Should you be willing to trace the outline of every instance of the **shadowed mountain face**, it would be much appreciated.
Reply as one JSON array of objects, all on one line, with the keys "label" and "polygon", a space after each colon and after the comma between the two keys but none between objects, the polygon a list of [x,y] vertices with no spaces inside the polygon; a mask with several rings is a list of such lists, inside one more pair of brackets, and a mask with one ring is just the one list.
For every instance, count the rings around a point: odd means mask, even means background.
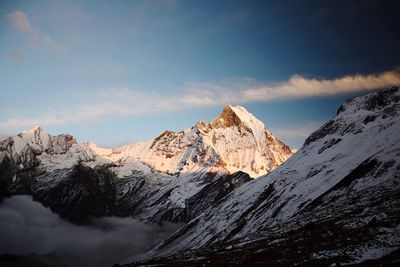
[{"label": "shadowed mountain face", "polygon": [[44,132],[40,126],[13,137],[9,137],[0,141],[0,193],[3,197],[20,194],[30,194],[36,200],[49,207],[63,218],[74,223],[83,224],[89,223],[91,217],[114,216],[131,216],[146,222],[188,222],[210,206],[218,202],[235,188],[250,180],[250,175],[254,177],[269,172],[292,155],[292,151],[265,128],[264,124],[243,108],[227,106],[220,115],[208,124],[201,121],[191,128],[178,132],[166,131],[152,140],[128,145],[114,149],[103,149],[92,143],[77,144],[75,138],[68,134],[53,136]]},{"label": "shadowed mountain face", "polygon": [[164,266],[239,265],[243,266],[268,264],[281,266],[304,265],[315,264],[325,266],[333,264],[358,264],[362,262],[372,266],[379,263],[391,264],[399,260],[400,234],[400,104],[400,92],[398,87],[386,90],[349,100],[339,108],[337,116],[309,136],[300,150],[286,162],[272,172],[256,180],[251,181],[234,190],[221,201],[217,203],[175,233],[147,255],[154,260],[142,264],[157,264]]},{"label": "shadowed mountain face", "polygon": [[[111,171],[114,165],[108,164],[92,167],[79,164],[70,168],[56,170],[49,172],[35,168],[22,170],[13,174],[12,163],[4,159],[2,168],[8,170],[3,172],[3,197],[20,194],[32,195],[35,200],[50,208],[66,220],[79,224],[89,224],[92,217],[117,216],[125,217],[129,216],[142,219],[143,221],[156,222],[168,221],[173,222],[185,222],[195,217],[205,209],[217,202],[234,189],[251,179],[248,174],[240,172],[233,174],[204,173],[185,175],[181,177],[170,177],[155,173],[145,173],[138,171],[127,177],[118,177]],[[198,189],[190,196],[173,196],[182,184],[191,184],[193,179],[197,179],[196,184],[200,184]],[[177,206],[171,203],[171,197],[175,197],[174,201],[182,201],[183,205]],[[173,179],[177,181],[169,181]]]}]

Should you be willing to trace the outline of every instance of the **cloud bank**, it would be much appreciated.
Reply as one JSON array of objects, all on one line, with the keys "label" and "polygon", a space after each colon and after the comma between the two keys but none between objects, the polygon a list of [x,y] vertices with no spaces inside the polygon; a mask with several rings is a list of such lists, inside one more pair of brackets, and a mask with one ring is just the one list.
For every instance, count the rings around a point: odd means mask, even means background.
[{"label": "cloud bank", "polygon": [[119,88],[99,91],[86,102],[60,110],[50,110],[42,116],[21,118],[12,118],[0,122],[0,131],[7,132],[29,128],[36,125],[58,125],[97,121],[108,118],[139,115],[153,113],[159,113],[196,107],[215,106],[230,104],[242,104],[252,102],[269,101],[340,95],[374,90],[400,84],[400,71],[398,69],[378,74],[346,76],[331,80],[315,79],[306,78],[298,75],[292,76],[289,80],[275,83],[260,82],[252,79],[232,79],[217,83],[188,83],[180,89],[168,94],[123,88]]},{"label": "cloud bank", "polygon": [[177,229],[177,225],[168,224],[161,226],[145,224],[132,218],[118,218],[112,217],[95,220],[94,225],[84,227],[71,224],[63,220],[39,203],[33,201],[30,196],[15,196],[5,200],[0,206],[0,254],[27,255],[33,253],[42,255],[52,253],[62,260],[68,266],[110,266],[125,259],[142,254],[157,244],[168,235]]}]

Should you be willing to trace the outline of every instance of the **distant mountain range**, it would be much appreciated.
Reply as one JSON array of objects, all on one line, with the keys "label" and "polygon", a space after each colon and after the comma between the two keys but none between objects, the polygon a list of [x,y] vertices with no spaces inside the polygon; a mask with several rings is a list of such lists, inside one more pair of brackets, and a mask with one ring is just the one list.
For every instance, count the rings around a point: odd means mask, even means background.
[{"label": "distant mountain range", "polygon": [[67,220],[77,223],[87,223],[90,216],[133,216],[144,221],[159,222],[163,221],[186,222],[198,215],[201,211],[219,200],[236,187],[252,178],[270,172],[293,154],[290,148],[273,136],[259,120],[242,107],[226,106],[221,114],[208,124],[201,121],[191,128],[178,132],[166,131],[150,141],[136,143],[113,149],[101,148],[90,142],[78,144],[73,136],[68,134],[53,136],[44,132],[40,126],[14,136],[3,139],[0,143],[0,163],[2,190],[2,195],[29,194]]}]

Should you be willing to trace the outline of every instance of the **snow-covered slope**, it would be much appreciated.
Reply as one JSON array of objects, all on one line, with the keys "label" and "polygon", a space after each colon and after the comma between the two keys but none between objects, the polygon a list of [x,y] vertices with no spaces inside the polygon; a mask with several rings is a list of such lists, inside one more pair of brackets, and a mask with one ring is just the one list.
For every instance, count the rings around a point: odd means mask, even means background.
[{"label": "snow-covered slope", "polygon": [[[4,195],[24,193],[31,194],[48,206],[60,211],[65,218],[72,220],[85,219],[86,215],[99,216],[112,215],[133,216],[144,221],[188,221],[202,211],[199,207],[204,207],[214,202],[227,193],[224,187],[216,186],[211,187],[217,192],[208,193],[212,199],[205,201],[192,201],[213,185],[225,184],[229,191],[247,181],[248,177],[244,173],[238,177],[232,174],[240,170],[254,177],[264,174],[279,165],[292,154],[291,150],[268,131],[263,124],[243,108],[227,106],[219,116],[208,124],[201,121],[191,128],[178,132],[166,131],[154,139],[113,149],[100,148],[96,144],[89,142],[77,144],[75,138],[68,134],[53,136],[46,133],[39,127],[0,141],[0,177],[6,188]],[[96,207],[96,201],[103,204],[100,210]],[[229,177],[237,182],[228,182]],[[188,204],[193,208],[189,213]],[[59,203],[63,203],[64,209]]]},{"label": "snow-covered slope", "polygon": [[[214,259],[237,260],[236,265],[245,262],[246,253],[251,253],[250,257],[267,250],[264,261],[270,257],[272,263],[281,263],[295,255],[299,256],[292,262],[285,262],[290,265],[318,259],[338,260],[344,262],[358,262],[363,260],[377,258],[399,249],[400,245],[400,100],[400,92],[397,87],[350,100],[341,106],[336,117],[328,122],[310,136],[299,151],[282,165],[267,175],[247,183],[231,192],[227,197],[187,224],[156,248],[148,257],[175,255],[174,260],[180,259],[193,260],[193,255],[203,256],[207,260]],[[297,239],[292,241],[302,247],[291,248],[288,242],[295,234]],[[245,250],[254,245],[258,250]],[[168,262],[167,258],[160,262]]]}]

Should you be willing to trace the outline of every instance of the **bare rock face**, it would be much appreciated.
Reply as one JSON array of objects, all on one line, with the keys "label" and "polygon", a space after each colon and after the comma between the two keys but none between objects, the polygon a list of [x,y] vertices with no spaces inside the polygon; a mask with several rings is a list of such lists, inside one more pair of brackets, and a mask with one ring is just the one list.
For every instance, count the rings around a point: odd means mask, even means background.
[{"label": "bare rock face", "polygon": [[73,144],[76,144],[76,139],[71,135],[68,134],[65,134],[61,135],[55,136],[51,138],[51,143],[49,143],[49,146],[44,150],[49,154],[59,154],[66,153]]},{"label": "bare rock face", "polygon": [[241,120],[235,112],[232,106],[229,105],[224,108],[222,113],[216,118],[209,123],[209,127],[212,128],[226,128],[234,126],[241,126],[242,122]]}]

